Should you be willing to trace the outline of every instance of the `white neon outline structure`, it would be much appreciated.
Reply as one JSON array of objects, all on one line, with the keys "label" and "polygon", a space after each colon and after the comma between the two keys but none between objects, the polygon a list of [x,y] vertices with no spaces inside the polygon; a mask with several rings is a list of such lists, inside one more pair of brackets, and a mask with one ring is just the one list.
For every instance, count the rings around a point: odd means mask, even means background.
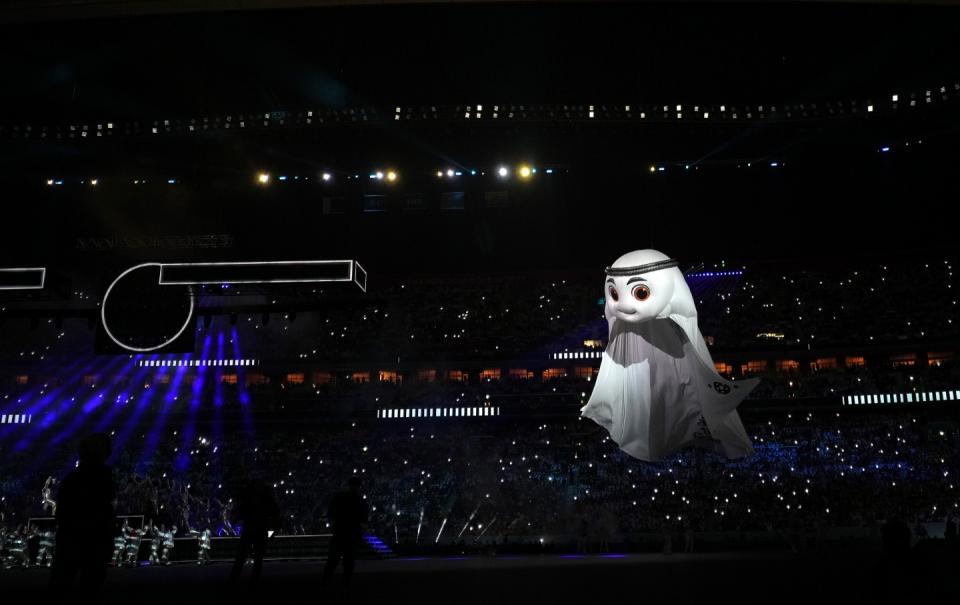
[{"label": "white neon outline structure", "polygon": [[[147,267],[159,267],[158,285],[182,285],[186,286],[197,285],[230,284],[345,282],[355,282],[365,294],[367,272],[357,261],[344,259],[342,260],[293,261],[264,261],[185,263],[145,263],[131,267],[120,274],[108,287],[101,302],[101,321],[107,335],[115,344],[127,350],[140,353],[158,350],[172,343],[183,334],[192,319],[195,308],[195,296],[193,291],[189,289],[190,307],[187,318],[180,330],[172,338],[157,346],[145,348],[130,346],[120,342],[110,331],[106,319],[106,301],[113,287],[124,277],[135,270]],[[346,264],[348,274],[343,278],[282,279],[228,280],[164,281],[164,267],[228,267],[251,266],[302,265],[329,265],[331,264]],[[362,285],[358,280],[359,272],[363,273],[364,281]]]},{"label": "white neon outline structure", "polygon": [[[285,283],[347,282],[354,281],[354,265],[356,261],[344,259],[342,260],[298,261],[266,261],[232,262],[188,263],[159,263],[160,269],[159,285],[196,285],[229,284]],[[226,267],[294,265],[329,265],[331,264],[346,264],[348,269],[346,277],[342,278],[283,279],[224,280],[169,281],[164,279],[164,267]]]},{"label": "white neon outline structure", "polygon": [[[366,293],[367,272],[357,261],[353,261],[352,267],[353,271],[353,280],[364,293]],[[363,284],[360,283],[359,278],[361,271],[363,275]]]},{"label": "white neon outline structure", "polygon": [[136,352],[151,352],[162,348],[173,342],[182,335],[187,328],[193,316],[195,305],[195,299],[193,291],[189,289],[190,306],[186,320],[178,332],[171,338],[157,346],[149,347],[134,347],[120,342],[112,333],[107,324],[106,315],[107,301],[110,293],[115,285],[123,278],[130,273],[139,269],[147,267],[162,267],[162,263],[144,263],[132,267],[122,272],[110,285],[107,289],[101,302],[101,319],[103,327],[108,337],[117,345],[129,351]]},{"label": "white neon outline structure", "polygon": [[5,273],[19,273],[31,271],[40,271],[41,275],[40,286],[0,286],[0,290],[12,291],[15,290],[29,290],[42,289],[45,287],[46,267],[26,267],[22,268],[0,268],[0,272]]}]

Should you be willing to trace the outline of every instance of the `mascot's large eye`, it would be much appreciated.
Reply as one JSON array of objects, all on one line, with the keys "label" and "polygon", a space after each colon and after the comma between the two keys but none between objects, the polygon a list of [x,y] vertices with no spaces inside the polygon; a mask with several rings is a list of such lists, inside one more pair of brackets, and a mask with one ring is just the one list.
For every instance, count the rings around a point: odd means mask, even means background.
[{"label": "mascot's large eye", "polygon": [[644,301],[648,299],[650,295],[650,289],[647,285],[639,284],[633,288],[632,293],[635,299],[639,301]]},{"label": "mascot's large eye", "polygon": [[618,294],[616,288],[612,286],[610,286],[608,290],[610,298],[614,301],[618,301]]}]

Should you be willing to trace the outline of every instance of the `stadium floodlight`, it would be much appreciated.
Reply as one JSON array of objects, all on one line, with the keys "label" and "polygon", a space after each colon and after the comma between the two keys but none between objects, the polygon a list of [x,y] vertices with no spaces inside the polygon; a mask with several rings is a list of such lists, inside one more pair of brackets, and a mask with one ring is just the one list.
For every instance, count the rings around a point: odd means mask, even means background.
[{"label": "stadium floodlight", "polygon": [[455,174],[454,170],[452,169],[448,169],[446,172],[447,177],[453,177]]},{"label": "stadium floodlight", "polygon": [[323,181],[328,182],[331,180],[332,176],[330,173],[326,173],[326,172],[322,174],[322,179]]},{"label": "stadium floodlight", "polygon": [[517,171],[519,176],[523,179],[530,179],[533,173],[531,167],[527,165],[521,165]]},{"label": "stadium floodlight", "polygon": [[509,174],[509,170],[504,166],[500,166],[497,171],[499,176],[502,178],[506,178]]},{"label": "stadium floodlight", "polygon": [[398,178],[398,173],[395,171],[391,170],[386,173],[386,179],[390,182],[395,182]]},{"label": "stadium floodlight", "polygon": [[261,185],[267,185],[270,181],[270,177],[269,173],[262,172],[257,174],[257,183]]}]

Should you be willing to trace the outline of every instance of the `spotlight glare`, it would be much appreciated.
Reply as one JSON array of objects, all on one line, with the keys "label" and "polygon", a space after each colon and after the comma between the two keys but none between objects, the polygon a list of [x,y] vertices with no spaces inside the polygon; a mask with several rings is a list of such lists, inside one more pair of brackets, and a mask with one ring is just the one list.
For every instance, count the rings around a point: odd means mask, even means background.
[{"label": "spotlight glare", "polygon": [[264,172],[260,172],[257,177],[257,182],[261,185],[265,185],[269,184],[270,180],[270,175]]},{"label": "spotlight glare", "polygon": [[391,182],[395,182],[398,178],[398,174],[394,171],[393,172],[392,170],[387,172],[386,176],[387,180]]},{"label": "spotlight glare", "polygon": [[322,180],[326,182],[328,182],[330,181],[332,177],[330,173],[323,173],[322,176]]},{"label": "spotlight glare", "polygon": [[446,172],[447,177],[453,177],[454,175],[455,174],[453,169],[448,169]]},{"label": "spotlight glare", "polygon": [[91,186],[97,186],[98,182],[98,179],[92,179],[90,182]]},{"label": "spotlight glare", "polygon": [[526,165],[521,165],[518,169],[518,175],[523,179],[528,179],[532,176],[532,171],[530,167]]},{"label": "spotlight glare", "polygon": [[442,178],[444,173],[440,170],[437,171],[437,176],[438,178]]},{"label": "spotlight glare", "polygon": [[508,169],[504,166],[500,166],[498,169],[498,174],[501,178],[505,178],[507,177],[509,173]]}]

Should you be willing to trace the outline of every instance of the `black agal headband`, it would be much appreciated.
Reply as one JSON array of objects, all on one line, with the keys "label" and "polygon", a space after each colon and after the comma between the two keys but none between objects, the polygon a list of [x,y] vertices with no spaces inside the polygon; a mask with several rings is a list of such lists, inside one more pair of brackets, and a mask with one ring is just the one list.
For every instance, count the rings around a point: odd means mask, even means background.
[{"label": "black agal headband", "polygon": [[677,267],[679,263],[674,259],[669,259],[631,267],[607,267],[604,272],[609,276],[624,276],[633,275],[655,271],[668,268]]}]

